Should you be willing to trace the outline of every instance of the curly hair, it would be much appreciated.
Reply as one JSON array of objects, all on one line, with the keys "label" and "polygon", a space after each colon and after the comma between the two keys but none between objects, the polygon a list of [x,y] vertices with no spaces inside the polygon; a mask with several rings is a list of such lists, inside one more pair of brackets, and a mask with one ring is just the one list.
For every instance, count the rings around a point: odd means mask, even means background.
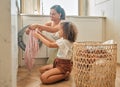
[{"label": "curly hair", "polygon": [[63,29],[63,33],[66,39],[67,39],[71,42],[75,42],[75,41],[77,38],[77,32],[78,34],[76,26],[71,22],[63,21],[61,23]]}]

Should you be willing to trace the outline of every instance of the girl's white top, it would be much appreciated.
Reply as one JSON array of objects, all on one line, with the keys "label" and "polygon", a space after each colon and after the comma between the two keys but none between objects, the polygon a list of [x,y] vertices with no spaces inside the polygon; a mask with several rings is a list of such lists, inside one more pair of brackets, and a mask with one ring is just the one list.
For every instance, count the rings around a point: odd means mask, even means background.
[{"label": "girl's white top", "polygon": [[63,38],[59,38],[61,39],[56,40],[56,42],[59,47],[57,54],[58,59],[59,58],[66,59],[71,59],[70,55],[72,55],[71,49],[73,44],[73,43]]}]

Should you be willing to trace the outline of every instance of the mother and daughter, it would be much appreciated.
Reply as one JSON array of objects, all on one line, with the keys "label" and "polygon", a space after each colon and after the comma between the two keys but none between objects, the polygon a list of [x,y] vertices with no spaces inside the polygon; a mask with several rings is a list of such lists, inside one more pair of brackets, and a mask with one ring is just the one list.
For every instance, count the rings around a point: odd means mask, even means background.
[{"label": "mother and daughter", "polygon": [[[25,32],[29,34],[29,31],[34,29],[36,30],[33,36],[38,39],[42,41],[42,43],[46,45],[47,47],[54,48],[58,48],[58,51],[55,59],[54,60],[53,64],[46,65],[41,67],[40,70],[40,74],[41,72],[40,78],[43,84],[48,84],[63,80],[67,80],[72,69],[72,64],[69,54],[71,50],[72,46],[76,39],[77,35],[77,31],[76,27],[72,22],[64,21],[63,21],[65,18],[65,14],[63,8],[62,9],[60,5],[56,5],[52,7],[51,8],[50,14],[51,20],[51,22],[44,24],[46,25],[34,24],[30,25],[27,31]],[[49,38],[41,33],[42,31],[46,31],[54,33],[57,32],[58,39],[57,40],[53,40]]]}]

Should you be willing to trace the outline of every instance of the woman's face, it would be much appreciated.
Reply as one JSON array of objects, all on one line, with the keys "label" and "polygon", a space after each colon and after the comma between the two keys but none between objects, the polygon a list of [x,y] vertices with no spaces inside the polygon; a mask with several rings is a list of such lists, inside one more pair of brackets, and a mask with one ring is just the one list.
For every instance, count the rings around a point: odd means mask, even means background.
[{"label": "woman's face", "polygon": [[57,13],[57,11],[55,9],[51,9],[50,12],[50,17],[52,21],[55,21],[60,20],[60,15],[62,14]]}]

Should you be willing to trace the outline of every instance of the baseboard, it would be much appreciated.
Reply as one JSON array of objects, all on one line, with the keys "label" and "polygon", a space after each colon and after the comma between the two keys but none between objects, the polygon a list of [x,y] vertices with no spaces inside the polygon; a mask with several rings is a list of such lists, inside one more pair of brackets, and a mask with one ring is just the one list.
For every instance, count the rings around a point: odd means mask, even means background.
[{"label": "baseboard", "polygon": [[36,58],[35,60],[35,64],[45,65],[47,62],[48,58]]},{"label": "baseboard", "polygon": [[[48,57],[44,57],[46,58],[35,58],[35,65],[43,65],[47,64]],[[21,66],[25,66],[24,58],[22,58],[22,62],[18,65],[21,67]]]}]

